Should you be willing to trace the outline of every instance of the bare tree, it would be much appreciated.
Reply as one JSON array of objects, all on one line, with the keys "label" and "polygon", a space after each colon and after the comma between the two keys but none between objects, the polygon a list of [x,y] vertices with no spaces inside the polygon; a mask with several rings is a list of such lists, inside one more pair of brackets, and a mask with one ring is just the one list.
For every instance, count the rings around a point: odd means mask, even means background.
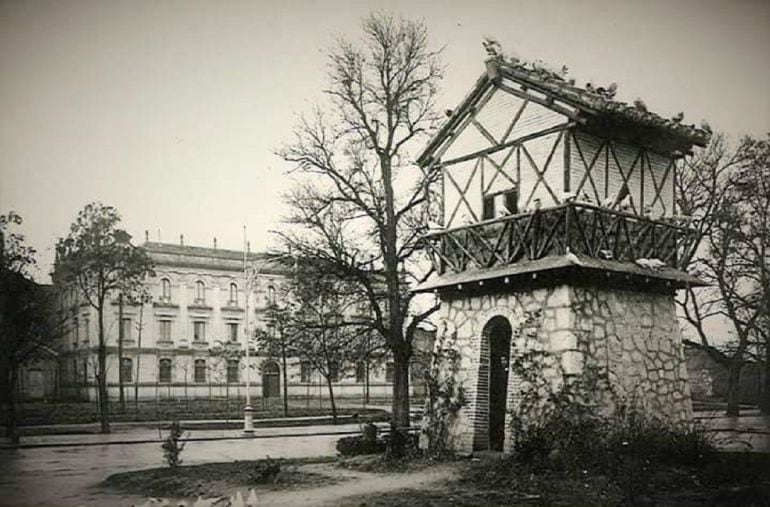
[{"label": "bare tree", "polygon": [[[435,98],[442,73],[439,52],[430,48],[424,23],[377,13],[363,19],[363,37],[358,45],[339,39],[329,52],[329,102],[310,117],[302,118],[294,132],[294,140],[278,152],[284,160],[296,164],[297,187],[285,197],[292,210],[281,236],[286,246],[301,257],[321,259],[333,275],[359,283],[372,308],[372,326],[384,339],[393,356],[394,375],[392,424],[397,427],[409,426],[409,362],[414,332],[419,324],[437,310],[437,304],[418,309],[409,290],[410,285],[429,276],[418,240],[425,231],[429,211],[429,187],[439,174],[437,166],[422,170],[410,164],[410,152],[423,144],[426,135],[436,127]],[[383,274],[386,298],[370,274],[375,271]]]},{"label": "bare tree", "polygon": [[[716,136],[708,148],[685,165],[678,181],[679,206],[683,213],[692,216],[695,224],[701,234],[701,244],[691,264],[691,271],[710,285],[705,288],[687,288],[679,302],[686,320],[692,325],[703,347],[714,360],[728,370],[728,415],[738,415],[740,399],[740,377],[752,339],[761,333],[762,324],[767,315],[768,274],[770,238],[768,228],[768,208],[770,199],[767,180],[770,176],[768,165],[768,142],[745,138],[734,152],[730,150],[722,136]],[[709,323],[718,319],[727,322],[732,329],[734,338],[724,343],[715,344],[709,332]]]},{"label": "bare tree", "polygon": [[98,383],[98,392],[101,432],[110,432],[109,422],[104,312],[110,296],[120,292],[134,292],[144,281],[146,277],[153,274],[152,263],[146,252],[131,243],[131,235],[119,228],[120,216],[115,208],[97,203],[92,203],[84,207],[71,227],[69,235],[57,241],[54,281],[63,285],[75,287],[85,301],[97,311],[98,321],[98,367],[96,372]]}]

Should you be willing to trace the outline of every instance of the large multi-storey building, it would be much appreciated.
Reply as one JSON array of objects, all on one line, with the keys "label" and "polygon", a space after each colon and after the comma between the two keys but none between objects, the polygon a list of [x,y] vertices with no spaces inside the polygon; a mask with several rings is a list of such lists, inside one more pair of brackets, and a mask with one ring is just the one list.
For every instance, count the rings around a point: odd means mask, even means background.
[{"label": "large multi-storey building", "polygon": [[[269,309],[272,304],[282,305],[283,289],[293,271],[291,261],[273,255],[256,253],[247,254],[247,262],[252,266],[253,280],[248,291],[244,274],[244,252],[152,242],[147,242],[142,246],[154,262],[155,277],[148,280],[149,301],[139,304],[123,303],[122,308],[117,297],[112,297],[105,314],[108,390],[111,398],[118,397],[120,368],[123,373],[125,397],[131,401],[137,391],[139,399],[223,396],[245,396],[246,368],[250,371],[250,392],[253,397],[279,397],[282,392],[281,360],[253,348],[247,364],[244,354],[246,311],[252,315],[249,321],[250,328],[273,332]],[[62,395],[92,400],[96,399],[96,372],[98,339],[96,310],[78,300],[77,290],[62,290],[63,306],[72,309],[71,327],[60,345],[61,361]],[[335,397],[389,397],[392,393],[392,365],[386,358],[341,366],[332,376]],[[325,379],[306,361],[299,357],[289,357],[286,366],[288,396],[293,397],[328,397]],[[121,360],[118,351],[120,326],[123,330]],[[418,385],[415,389],[419,390],[419,374],[415,374]]]}]

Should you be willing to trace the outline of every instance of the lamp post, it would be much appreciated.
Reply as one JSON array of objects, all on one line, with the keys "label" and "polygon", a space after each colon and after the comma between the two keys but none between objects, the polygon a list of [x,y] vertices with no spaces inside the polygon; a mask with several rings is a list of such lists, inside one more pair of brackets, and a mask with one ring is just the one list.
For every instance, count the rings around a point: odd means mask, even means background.
[{"label": "lamp post", "polygon": [[244,327],[245,343],[246,379],[245,378],[246,396],[244,410],[244,426],[243,433],[248,436],[254,435],[253,418],[253,408],[251,404],[250,389],[250,340],[252,335],[250,321],[249,302],[253,287],[263,269],[271,262],[277,261],[286,258],[291,257],[291,254],[279,254],[265,259],[259,264],[248,261],[248,244],[246,241],[246,228],[244,225],[244,257],[243,262],[244,268],[244,279],[246,291],[245,298],[245,323]]}]

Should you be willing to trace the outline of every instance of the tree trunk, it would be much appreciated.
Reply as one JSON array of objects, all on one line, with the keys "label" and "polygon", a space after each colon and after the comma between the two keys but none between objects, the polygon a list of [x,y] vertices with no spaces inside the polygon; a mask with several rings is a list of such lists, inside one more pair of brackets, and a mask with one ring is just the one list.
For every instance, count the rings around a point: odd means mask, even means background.
[{"label": "tree trunk", "polygon": [[332,380],[331,379],[331,374],[326,377],[330,399],[330,403],[332,412],[333,424],[337,425],[337,413],[336,404],[334,396]]},{"label": "tree trunk", "polygon": [[119,393],[119,405],[121,414],[125,414],[126,409],[125,404],[123,365],[123,352],[124,330],[123,321],[124,301],[123,294],[121,293],[118,300],[119,306],[119,314],[118,319],[119,323],[118,328],[118,371]]},{"label": "tree trunk", "polygon": [[18,430],[17,395],[18,365],[10,365],[8,373],[8,382],[6,396],[7,407],[6,430],[6,435],[12,444],[18,444],[20,440]]},{"label": "tree trunk", "polygon": [[404,428],[409,427],[409,391],[408,363],[411,353],[411,348],[404,335],[403,326],[404,322],[401,306],[401,292],[399,274],[399,262],[397,250],[397,223],[395,215],[395,204],[392,167],[390,159],[385,155],[380,155],[380,161],[385,197],[385,205],[386,217],[382,249],[388,299],[388,323],[389,335],[387,340],[394,358],[394,377],[391,425],[397,428]]},{"label": "tree trunk", "polygon": [[98,383],[98,392],[101,433],[110,433],[109,411],[107,386],[106,363],[106,347],[104,331],[104,301],[101,301],[97,310],[98,318],[98,331],[99,337],[98,360],[98,365],[99,373],[97,377]]},{"label": "tree trunk", "polygon": [[284,336],[281,340],[282,348],[282,363],[283,385],[283,411],[284,417],[288,417],[288,403],[287,368],[286,345],[285,347]]},{"label": "tree trunk", "polygon": [[727,406],[727,416],[739,416],[740,408],[740,396],[741,392],[740,387],[740,383],[741,371],[743,366],[742,362],[736,361],[732,361],[728,368],[728,383]]},{"label": "tree trunk", "polygon": [[[370,400],[370,361],[369,356],[367,351],[365,362],[365,375],[364,398],[364,405],[365,407],[369,404]],[[368,351],[369,344],[367,340],[367,349]]]},{"label": "tree trunk", "polygon": [[397,428],[406,428],[410,426],[409,385],[409,355],[399,348],[393,351],[394,368],[393,389],[392,414],[391,425]]},{"label": "tree trunk", "polygon": [[766,415],[770,415],[770,343],[765,343],[765,353],[762,378],[762,387],[760,405],[761,412]]},{"label": "tree trunk", "polygon": [[135,400],[135,412],[138,416],[139,410],[138,399],[140,375],[140,362],[142,354],[141,348],[142,344],[143,316],[144,301],[143,300],[140,307],[137,342],[137,351],[136,356],[137,360],[134,390]]}]

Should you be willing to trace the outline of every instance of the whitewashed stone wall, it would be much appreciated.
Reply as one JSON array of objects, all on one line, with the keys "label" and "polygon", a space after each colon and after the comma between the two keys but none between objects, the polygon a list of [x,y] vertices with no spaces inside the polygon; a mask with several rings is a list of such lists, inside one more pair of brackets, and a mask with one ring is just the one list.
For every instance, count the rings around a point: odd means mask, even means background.
[{"label": "whitewashed stone wall", "polygon": [[[457,377],[467,395],[468,402],[454,420],[450,431],[456,452],[468,452],[485,447],[488,436],[488,380],[479,376],[480,366],[488,363],[489,345],[482,337],[485,325],[495,316],[506,317],[512,327],[511,354],[537,349],[545,352],[558,363],[543,370],[543,375],[556,385],[567,375],[579,375],[589,364],[606,373],[615,393],[627,401],[632,402],[649,414],[675,422],[689,420],[691,409],[687,375],[673,295],[602,288],[585,288],[563,285],[518,292],[476,295],[443,294],[438,332],[448,337],[436,343],[450,343],[460,352],[462,359]],[[507,412],[517,403],[517,393],[521,392],[521,379],[512,374],[508,378]],[[510,449],[510,412],[506,417],[505,449]],[[605,396],[608,410],[612,410],[610,398]],[[485,365],[480,371],[489,372]]]}]

